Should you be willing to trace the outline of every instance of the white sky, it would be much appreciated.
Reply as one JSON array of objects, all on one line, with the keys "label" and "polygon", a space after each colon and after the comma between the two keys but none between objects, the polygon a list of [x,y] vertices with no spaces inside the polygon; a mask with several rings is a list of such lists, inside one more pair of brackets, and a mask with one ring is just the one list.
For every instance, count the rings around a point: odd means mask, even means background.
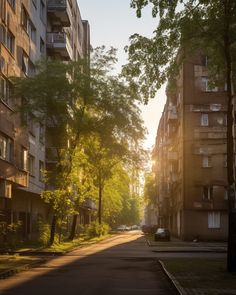
[{"label": "white sky", "polygon": [[[80,10],[82,19],[88,20],[90,25],[91,41],[91,45],[94,47],[105,45],[108,47],[112,46],[118,49],[119,64],[117,66],[117,70],[119,71],[121,65],[126,63],[126,55],[124,51],[124,47],[129,44],[129,38],[132,34],[137,33],[147,36],[151,36],[152,33],[157,25],[157,19],[152,19],[150,9],[146,8],[143,13],[143,17],[140,19],[136,18],[135,10],[130,8],[130,0],[77,0]],[[156,98],[151,100],[147,105],[141,107],[143,119],[148,130],[148,134],[145,143],[145,148],[151,148],[155,142],[155,138],[159,120],[165,103],[165,86],[157,93]]]}]

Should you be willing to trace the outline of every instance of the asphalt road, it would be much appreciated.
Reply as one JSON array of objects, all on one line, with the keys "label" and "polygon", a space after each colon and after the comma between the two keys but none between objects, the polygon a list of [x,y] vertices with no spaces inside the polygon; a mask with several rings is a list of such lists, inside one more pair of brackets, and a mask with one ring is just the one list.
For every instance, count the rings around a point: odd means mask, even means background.
[{"label": "asphalt road", "polygon": [[120,235],[99,243],[71,252],[67,255],[51,259],[42,265],[16,275],[6,280],[0,280],[0,294],[23,295],[78,295],[154,295],[175,295],[176,291],[162,271],[157,261],[157,255],[151,251],[142,235],[138,232],[132,232]]}]

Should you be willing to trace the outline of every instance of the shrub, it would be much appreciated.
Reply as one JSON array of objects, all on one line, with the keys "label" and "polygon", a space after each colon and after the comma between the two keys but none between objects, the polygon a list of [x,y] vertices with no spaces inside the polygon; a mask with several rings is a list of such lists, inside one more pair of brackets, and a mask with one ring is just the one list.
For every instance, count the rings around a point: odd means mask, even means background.
[{"label": "shrub", "polygon": [[50,236],[50,225],[41,219],[39,219],[38,222],[38,240],[40,244],[44,246],[48,245]]},{"label": "shrub", "polygon": [[108,224],[104,223],[100,224],[96,221],[92,222],[88,225],[86,225],[85,232],[86,235],[90,237],[97,237],[108,234],[108,233],[110,230],[110,228]]}]

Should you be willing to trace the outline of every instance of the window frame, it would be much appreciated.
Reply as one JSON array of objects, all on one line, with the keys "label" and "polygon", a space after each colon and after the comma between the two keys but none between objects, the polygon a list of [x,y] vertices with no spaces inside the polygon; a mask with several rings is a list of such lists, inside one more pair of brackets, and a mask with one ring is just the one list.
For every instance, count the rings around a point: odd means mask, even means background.
[{"label": "window frame", "polygon": [[11,163],[13,162],[14,156],[14,142],[10,137],[3,135],[5,134],[0,133],[0,159],[7,161]]},{"label": "window frame", "polygon": [[221,227],[221,216],[220,211],[209,211],[208,214],[208,229],[220,229]]},{"label": "window frame", "polygon": [[207,113],[201,113],[201,121],[200,119],[201,126],[205,127],[209,126],[209,114]]}]

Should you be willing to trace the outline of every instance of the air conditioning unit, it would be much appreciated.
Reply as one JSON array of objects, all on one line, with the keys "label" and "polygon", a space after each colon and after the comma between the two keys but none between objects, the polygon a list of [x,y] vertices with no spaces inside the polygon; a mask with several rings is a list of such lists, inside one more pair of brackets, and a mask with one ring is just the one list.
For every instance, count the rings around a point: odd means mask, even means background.
[{"label": "air conditioning unit", "polygon": [[9,181],[5,180],[0,180],[0,197],[11,198],[12,196],[12,185]]}]

